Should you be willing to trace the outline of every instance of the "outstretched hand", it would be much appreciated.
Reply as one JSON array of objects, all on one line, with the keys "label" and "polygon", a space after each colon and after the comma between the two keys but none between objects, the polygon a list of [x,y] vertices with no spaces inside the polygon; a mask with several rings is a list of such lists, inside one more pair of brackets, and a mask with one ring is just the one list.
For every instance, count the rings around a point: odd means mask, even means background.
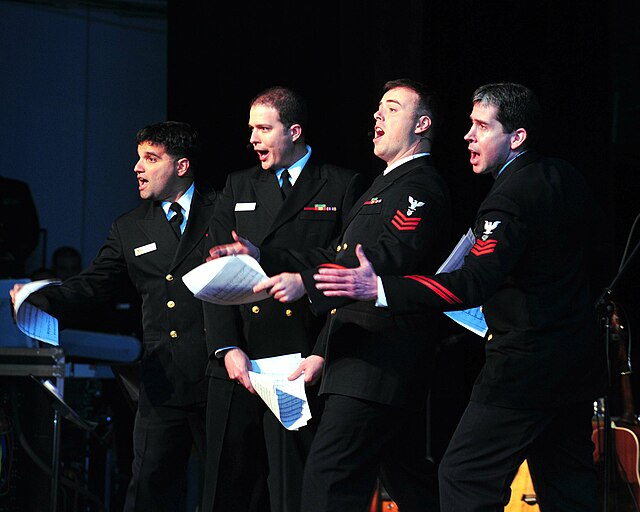
[{"label": "outstretched hand", "polygon": [[209,255],[206,259],[207,262],[221,257],[233,255],[247,254],[253,257],[254,259],[259,260],[260,254],[259,249],[248,240],[241,237],[233,230],[231,234],[235,242],[233,243],[215,246],[209,250]]},{"label": "outstretched hand", "polygon": [[336,297],[345,297],[357,300],[376,300],[378,295],[377,286],[377,276],[370,261],[366,257],[361,244],[357,244],[355,252],[360,264],[358,267],[349,269],[345,268],[320,268],[317,274],[314,274],[317,289],[323,291],[324,295]]}]

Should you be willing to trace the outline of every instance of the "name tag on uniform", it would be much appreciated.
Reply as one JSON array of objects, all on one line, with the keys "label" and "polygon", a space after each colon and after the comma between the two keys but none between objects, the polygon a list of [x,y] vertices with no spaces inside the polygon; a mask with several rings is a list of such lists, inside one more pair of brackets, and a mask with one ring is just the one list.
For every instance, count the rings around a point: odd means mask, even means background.
[{"label": "name tag on uniform", "polygon": [[134,250],[134,254],[136,257],[157,250],[157,246],[155,242],[149,244],[135,248]]},{"label": "name tag on uniform", "polygon": [[235,211],[254,211],[256,208],[256,202],[246,202],[242,203],[240,202],[235,204]]}]

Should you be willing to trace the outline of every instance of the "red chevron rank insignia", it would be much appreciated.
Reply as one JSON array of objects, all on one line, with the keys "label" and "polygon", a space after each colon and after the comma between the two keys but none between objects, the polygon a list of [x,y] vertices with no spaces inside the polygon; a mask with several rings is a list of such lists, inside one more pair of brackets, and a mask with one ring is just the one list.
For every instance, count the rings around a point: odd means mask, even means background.
[{"label": "red chevron rank insignia", "polygon": [[416,229],[421,220],[421,217],[409,217],[404,214],[398,209],[392,220],[392,224],[400,231],[412,231]]},{"label": "red chevron rank insignia", "polygon": [[478,239],[475,244],[472,248],[470,252],[476,256],[480,256],[489,254],[493,253],[497,245],[498,241],[494,239],[484,240]]}]

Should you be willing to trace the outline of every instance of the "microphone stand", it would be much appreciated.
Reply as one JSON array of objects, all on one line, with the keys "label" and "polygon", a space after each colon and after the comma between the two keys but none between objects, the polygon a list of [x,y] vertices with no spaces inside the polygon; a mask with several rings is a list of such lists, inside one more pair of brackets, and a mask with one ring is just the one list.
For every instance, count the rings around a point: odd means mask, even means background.
[{"label": "microphone stand", "polygon": [[613,289],[626,269],[640,248],[640,241],[635,247],[629,257],[620,266],[617,273],[611,283],[604,289],[595,306],[600,318],[601,323],[604,333],[607,373],[607,389],[605,394],[603,407],[604,411],[604,438],[601,445],[604,471],[603,480],[603,512],[608,512],[612,470],[612,464],[615,459],[615,446],[613,446],[613,441],[611,429],[611,418],[608,400],[608,396],[612,388],[612,372],[610,354],[611,332],[611,320],[615,307],[611,297]]}]

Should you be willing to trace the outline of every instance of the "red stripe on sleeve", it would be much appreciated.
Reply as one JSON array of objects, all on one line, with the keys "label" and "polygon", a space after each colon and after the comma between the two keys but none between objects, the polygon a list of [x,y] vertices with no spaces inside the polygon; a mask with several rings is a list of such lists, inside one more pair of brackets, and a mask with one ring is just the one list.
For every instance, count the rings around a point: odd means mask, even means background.
[{"label": "red stripe on sleeve", "polygon": [[444,300],[450,304],[461,303],[463,301],[459,298],[452,292],[439,283],[431,279],[424,276],[416,275],[410,276],[404,276],[414,280],[427,287],[442,298]]},{"label": "red stripe on sleeve", "polygon": [[346,269],[347,267],[338,264],[332,263],[325,263],[320,265],[319,264],[319,268],[325,268],[342,269]]}]

